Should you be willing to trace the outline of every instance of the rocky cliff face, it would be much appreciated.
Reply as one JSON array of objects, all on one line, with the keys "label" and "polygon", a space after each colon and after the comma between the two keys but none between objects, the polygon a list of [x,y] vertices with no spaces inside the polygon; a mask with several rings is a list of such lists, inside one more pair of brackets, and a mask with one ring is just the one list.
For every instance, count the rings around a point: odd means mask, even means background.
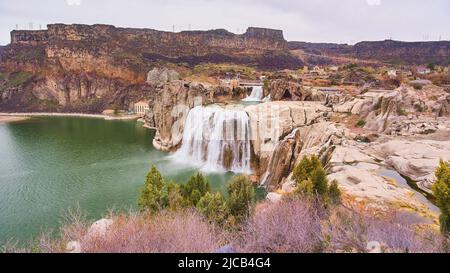
[{"label": "rocky cliff face", "polygon": [[136,98],[150,98],[149,94],[156,90],[147,83],[147,73],[155,67],[162,66],[171,63],[175,65],[192,66],[203,62],[220,63],[225,62],[256,65],[267,68],[294,68],[302,65],[300,61],[289,54],[287,43],[284,39],[282,31],[259,28],[250,28],[243,35],[237,35],[224,30],[198,31],[188,31],[176,33],[144,29],[117,28],[109,25],[72,25],[54,24],[48,26],[48,30],[30,31],[11,31],[11,44],[0,50],[0,70],[2,74],[27,73],[33,76],[33,81],[14,82],[14,86],[2,86],[2,98],[0,105],[1,111],[79,111],[100,112],[106,108],[119,108],[126,109],[132,106],[128,103]]},{"label": "rocky cliff face", "polygon": [[11,32],[11,44],[29,44],[34,45],[52,43],[77,42],[87,42],[89,43],[93,41],[104,42],[122,47],[135,46],[137,50],[147,51],[149,53],[156,53],[170,57],[177,57],[187,55],[204,55],[213,51],[217,52],[236,51],[246,50],[256,52],[263,50],[286,50],[288,46],[284,38],[281,30],[275,30],[259,28],[249,28],[246,33],[239,35],[234,34],[222,29],[207,31],[185,31],[177,33],[145,29],[118,28],[108,25],[72,25],[54,24],[48,26],[48,30],[32,31],[15,30]]},{"label": "rocky cliff face", "polygon": [[[364,42],[357,43],[354,46],[343,44],[309,43],[301,42],[289,42],[289,48],[292,50],[302,50],[306,53],[319,56],[356,58],[362,60],[371,60],[390,63],[415,64],[425,64],[432,63],[444,65],[450,64],[450,41],[422,42],[405,42],[389,40],[384,41]],[[332,59],[328,59],[328,62],[332,62]],[[327,60],[321,59],[326,62]]]},{"label": "rocky cliff face", "polygon": [[128,66],[138,65],[142,63],[160,61],[178,63],[186,63],[194,65],[203,61],[218,62],[255,63],[265,67],[284,68],[285,65],[275,60],[270,61],[270,56],[276,56],[278,52],[288,52],[288,46],[286,40],[284,40],[282,31],[262,28],[249,28],[246,33],[239,35],[234,34],[222,29],[206,31],[185,31],[176,33],[146,29],[118,28],[108,25],[70,25],[54,24],[48,26],[48,30],[32,31],[11,31],[11,47],[18,46],[46,47],[47,57],[70,57],[77,53],[95,57],[111,58],[119,63],[124,60],[128,61]]},{"label": "rocky cliff face", "polygon": [[177,149],[181,143],[184,130],[185,121],[190,109],[196,106],[211,104],[243,98],[245,92],[239,92],[226,87],[214,86],[209,86],[199,83],[190,83],[179,80],[175,80],[159,86],[153,86],[154,90],[149,101],[150,109],[145,117],[146,125],[153,128],[157,129],[156,135],[153,144],[157,149],[164,151],[173,151]]},{"label": "rocky cliff face", "polygon": [[11,31],[11,43],[0,51],[0,71],[5,74],[27,73],[33,76],[33,80],[3,87],[0,107],[1,111],[79,111],[100,112],[106,108],[128,108],[132,99],[149,98],[149,94],[158,90],[147,83],[147,73],[155,67],[169,63],[193,65],[203,62],[225,62],[249,64],[272,68],[298,67],[299,60],[288,54],[287,42],[283,39],[283,31],[250,27],[243,35],[236,35],[225,30],[191,31],[176,33],[144,29],[117,28],[109,25],[72,25],[54,24],[48,26],[48,30],[30,31]]}]

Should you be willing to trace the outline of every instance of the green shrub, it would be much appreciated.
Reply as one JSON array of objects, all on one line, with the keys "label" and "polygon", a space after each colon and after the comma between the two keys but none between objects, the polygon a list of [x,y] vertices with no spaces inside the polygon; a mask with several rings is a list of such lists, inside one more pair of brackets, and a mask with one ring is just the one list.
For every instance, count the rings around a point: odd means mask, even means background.
[{"label": "green shrub", "polygon": [[208,192],[200,199],[197,205],[197,210],[202,214],[211,222],[215,223],[219,225],[223,225],[226,221],[228,217],[228,212],[225,199],[222,194],[218,193],[212,194]]},{"label": "green shrub", "polygon": [[297,184],[304,181],[309,179],[307,178],[311,178],[310,174],[321,165],[321,163],[317,156],[305,157],[307,156],[303,157],[300,163],[294,168],[293,172],[293,176],[294,182],[295,180]]},{"label": "green shrub", "polygon": [[315,156],[309,157],[305,156],[298,165],[294,168],[293,175],[294,182],[296,183],[297,187],[295,192],[307,198],[313,198],[317,196],[323,201],[325,205],[330,204],[339,204],[341,199],[341,193],[339,189],[337,181],[335,179],[330,185],[325,171],[319,159]]},{"label": "green shrub", "polygon": [[449,235],[450,231],[450,161],[445,162],[441,159],[440,164],[435,173],[437,179],[432,189],[434,195],[436,199],[436,205],[441,209],[440,222],[441,230],[444,235]]},{"label": "green shrub", "polygon": [[413,87],[415,90],[422,90],[423,88],[424,87],[420,84],[414,84]]},{"label": "green shrub", "polygon": [[366,125],[366,121],[361,119],[356,123],[356,125],[357,127],[362,128]]},{"label": "green shrub", "polygon": [[181,191],[184,199],[185,199],[187,203],[195,207],[203,196],[207,193],[210,192],[210,187],[209,183],[205,177],[200,173],[197,173],[196,175],[190,178],[186,185],[181,186]]},{"label": "green shrub", "polygon": [[177,211],[187,206],[186,201],[183,197],[181,190],[181,186],[172,181],[167,184],[165,192],[165,203],[167,206],[171,211]]},{"label": "green shrub", "polygon": [[339,188],[337,180],[333,180],[330,185],[328,191],[330,202],[334,204],[340,204],[341,202],[341,191]]},{"label": "green shrub", "polygon": [[407,114],[406,110],[402,108],[398,108],[397,113],[398,115],[402,116],[406,116]]},{"label": "green shrub", "polygon": [[226,203],[228,212],[232,218],[231,222],[241,223],[247,219],[251,212],[253,208],[255,200],[255,193],[254,188],[251,182],[246,176],[235,176],[230,182],[227,187],[228,193],[228,199]]},{"label": "green shrub", "polygon": [[163,190],[164,186],[164,182],[162,177],[160,173],[153,165],[151,169],[147,175],[145,183],[143,187],[140,192],[139,200],[138,201],[138,205],[141,211],[157,212],[165,207],[164,195]]}]

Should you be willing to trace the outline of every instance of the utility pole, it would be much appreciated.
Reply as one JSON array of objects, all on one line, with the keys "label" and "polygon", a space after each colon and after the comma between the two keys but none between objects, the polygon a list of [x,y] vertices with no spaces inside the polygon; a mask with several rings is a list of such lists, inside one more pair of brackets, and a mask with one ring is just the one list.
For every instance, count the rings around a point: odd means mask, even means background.
[{"label": "utility pole", "polygon": [[172,28],[173,32],[175,32],[175,25],[173,25]]}]

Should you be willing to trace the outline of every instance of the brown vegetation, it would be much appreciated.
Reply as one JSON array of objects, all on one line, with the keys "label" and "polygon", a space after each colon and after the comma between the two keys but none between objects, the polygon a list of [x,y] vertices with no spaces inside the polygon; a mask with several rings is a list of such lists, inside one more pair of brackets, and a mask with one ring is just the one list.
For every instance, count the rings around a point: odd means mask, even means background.
[{"label": "brown vegetation", "polygon": [[68,224],[61,229],[60,239],[53,239],[46,234],[39,238],[31,249],[18,248],[13,245],[5,246],[3,252],[66,252],[65,246],[70,241],[79,241],[82,247],[82,252],[95,253],[158,253],[193,252],[197,253],[216,252],[223,246],[230,246],[235,252],[280,253],[357,252],[368,253],[367,244],[374,241],[380,244],[381,252],[407,253],[412,252],[445,252],[444,237],[437,231],[420,229],[417,219],[408,214],[393,212],[380,216],[358,213],[348,208],[341,206],[326,208],[318,201],[312,201],[290,196],[277,203],[261,203],[250,218],[237,229],[231,231],[223,229],[206,220],[193,209],[174,212],[164,211],[156,215],[133,213],[108,216],[115,221],[104,236],[89,236],[87,222],[76,213],[67,218]]}]

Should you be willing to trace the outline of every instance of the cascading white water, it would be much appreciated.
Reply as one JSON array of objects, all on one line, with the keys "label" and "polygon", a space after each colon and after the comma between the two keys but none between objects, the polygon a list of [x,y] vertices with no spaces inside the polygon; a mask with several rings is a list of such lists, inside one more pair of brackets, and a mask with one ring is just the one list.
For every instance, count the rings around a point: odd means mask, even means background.
[{"label": "cascading white water", "polygon": [[270,102],[271,100],[271,95],[270,94],[261,101],[265,102]]},{"label": "cascading white water", "polygon": [[243,99],[243,101],[250,102],[260,102],[263,98],[263,87],[261,86],[254,86],[253,85],[251,94],[247,98]]},{"label": "cascading white water", "polygon": [[176,159],[195,164],[201,165],[203,171],[213,171],[224,170],[247,174],[251,174],[250,161],[250,131],[249,118],[246,111],[225,109],[218,106],[214,106],[206,107],[201,106],[191,109],[186,119],[181,148],[173,155]]}]

